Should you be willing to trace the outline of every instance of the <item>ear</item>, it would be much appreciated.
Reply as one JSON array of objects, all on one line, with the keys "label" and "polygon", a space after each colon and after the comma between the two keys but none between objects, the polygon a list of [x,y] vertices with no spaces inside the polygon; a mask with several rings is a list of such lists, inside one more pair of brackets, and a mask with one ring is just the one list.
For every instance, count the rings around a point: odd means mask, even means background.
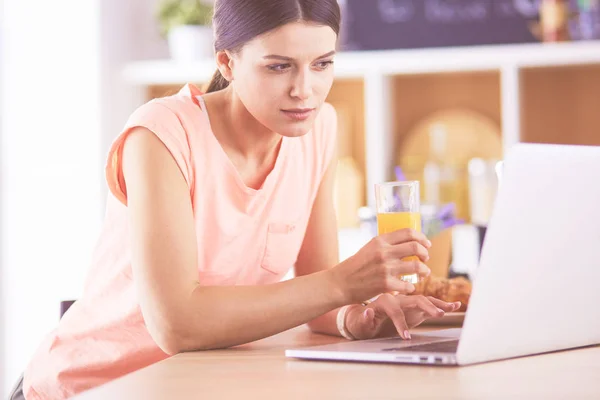
[{"label": "ear", "polygon": [[233,60],[232,56],[229,52],[225,51],[218,51],[216,54],[216,58],[217,66],[222,75],[227,81],[231,82],[233,79],[233,75],[232,68]]}]

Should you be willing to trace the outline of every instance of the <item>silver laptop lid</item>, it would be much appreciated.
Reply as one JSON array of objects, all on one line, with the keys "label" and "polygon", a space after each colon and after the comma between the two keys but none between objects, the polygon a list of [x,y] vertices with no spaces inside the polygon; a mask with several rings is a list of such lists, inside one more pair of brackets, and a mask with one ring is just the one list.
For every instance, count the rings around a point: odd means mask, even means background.
[{"label": "silver laptop lid", "polygon": [[505,161],[502,170],[503,174],[491,221],[488,227],[469,307],[464,324],[457,355],[460,364],[507,358],[600,343],[600,217],[600,147],[529,144],[520,144],[513,147]]}]

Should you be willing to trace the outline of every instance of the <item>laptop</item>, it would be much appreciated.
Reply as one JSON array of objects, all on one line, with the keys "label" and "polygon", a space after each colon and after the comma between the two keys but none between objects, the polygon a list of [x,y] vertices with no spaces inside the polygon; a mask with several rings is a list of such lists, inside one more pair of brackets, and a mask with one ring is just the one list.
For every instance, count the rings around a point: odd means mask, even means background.
[{"label": "laptop", "polygon": [[600,344],[600,215],[600,147],[538,144],[516,144],[509,152],[503,164],[502,178],[483,246],[480,261],[473,280],[473,289],[462,328],[447,329],[412,335],[412,340],[403,340],[399,337],[346,342],[305,348],[288,349],[285,354],[290,358],[415,364],[465,365],[512,358]]}]

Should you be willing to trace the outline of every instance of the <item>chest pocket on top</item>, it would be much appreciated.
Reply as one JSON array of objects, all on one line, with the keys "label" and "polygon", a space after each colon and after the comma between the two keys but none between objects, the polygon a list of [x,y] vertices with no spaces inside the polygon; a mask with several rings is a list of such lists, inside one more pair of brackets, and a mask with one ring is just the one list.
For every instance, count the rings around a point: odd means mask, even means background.
[{"label": "chest pocket on top", "polygon": [[272,274],[284,276],[295,263],[304,238],[306,225],[297,221],[296,223],[269,223],[268,228],[264,252],[261,263],[261,267]]}]

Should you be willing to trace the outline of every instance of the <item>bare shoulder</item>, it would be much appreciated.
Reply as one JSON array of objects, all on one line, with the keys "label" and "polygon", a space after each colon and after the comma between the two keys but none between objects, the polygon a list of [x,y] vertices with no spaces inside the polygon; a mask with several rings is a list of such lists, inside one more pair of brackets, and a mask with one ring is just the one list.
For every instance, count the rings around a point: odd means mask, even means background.
[{"label": "bare shoulder", "polygon": [[164,160],[170,158],[169,152],[163,143],[156,135],[156,134],[145,127],[140,126],[131,129],[123,143],[123,172],[125,176],[135,175],[143,170],[151,170],[158,169],[160,165],[164,163]]}]

